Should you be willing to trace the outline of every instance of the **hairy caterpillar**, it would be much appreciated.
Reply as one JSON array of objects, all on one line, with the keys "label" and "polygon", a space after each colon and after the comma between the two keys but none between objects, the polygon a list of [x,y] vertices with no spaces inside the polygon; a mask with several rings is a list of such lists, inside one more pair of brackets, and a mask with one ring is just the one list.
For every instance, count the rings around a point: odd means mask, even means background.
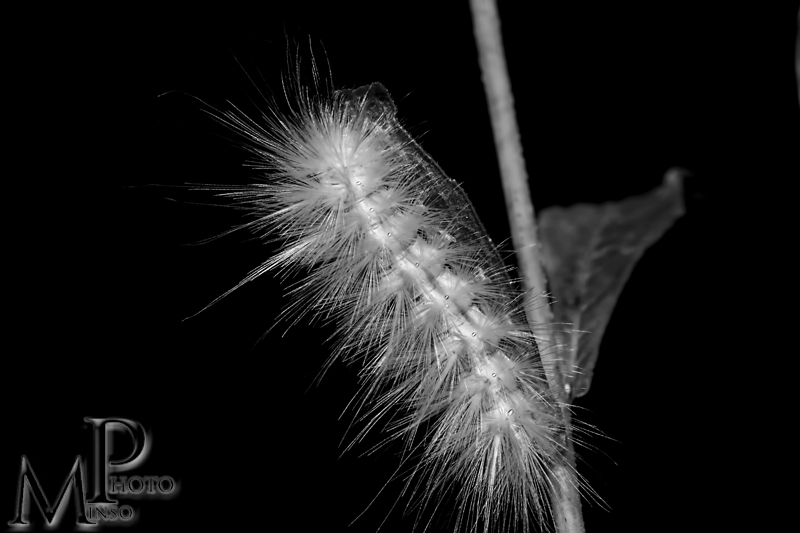
[{"label": "hairy caterpillar", "polygon": [[376,83],[353,90],[319,92],[290,81],[288,93],[297,97],[297,102],[285,116],[273,109],[256,120],[237,110],[214,114],[218,120],[247,139],[247,147],[255,156],[253,166],[265,172],[260,182],[247,186],[206,186],[250,213],[254,219],[240,226],[281,243],[281,249],[223,296],[270,270],[302,277],[291,289],[292,302],[282,315],[295,321],[307,313],[336,323],[336,344],[326,366],[338,358],[361,365],[362,390],[354,412],[370,421],[357,439],[380,424],[389,435],[383,442],[401,438],[409,455],[420,455],[407,480],[407,490],[426,506],[444,491],[455,490],[459,499],[455,527],[488,531],[528,531],[549,521],[549,495],[554,489],[551,474],[555,466],[570,468],[563,457],[567,427],[559,413],[562,407],[548,384],[531,325],[526,322],[522,296],[462,189],[440,169],[398,122],[395,105],[384,86]]}]

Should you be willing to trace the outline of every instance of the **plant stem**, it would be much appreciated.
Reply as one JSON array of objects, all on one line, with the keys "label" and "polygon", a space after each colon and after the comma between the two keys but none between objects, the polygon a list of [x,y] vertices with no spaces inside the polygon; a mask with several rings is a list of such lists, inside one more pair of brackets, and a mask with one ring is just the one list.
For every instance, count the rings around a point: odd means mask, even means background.
[{"label": "plant stem", "polygon": [[[529,324],[549,325],[554,320],[549,304],[534,305],[536,294],[547,291],[547,281],[541,258],[537,227],[514,108],[514,100],[504,54],[499,18],[495,0],[471,0],[473,23],[483,80],[489,108],[513,242],[526,291],[525,308]],[[574,472],[575,464],[571,433],[567,430],[563,453],[568,464],[556,467],[552,474],[553,514],[558,533],[584,533],[579,496]],[[537,334],[539,350],[552,390],[557,391],[562,402],[568,401],[568,395],[564,393],[563,380],[558,364],[553,331],[548,327],[543,335]],[[569,429],[569,412],[562,408],[562,416]]]}]

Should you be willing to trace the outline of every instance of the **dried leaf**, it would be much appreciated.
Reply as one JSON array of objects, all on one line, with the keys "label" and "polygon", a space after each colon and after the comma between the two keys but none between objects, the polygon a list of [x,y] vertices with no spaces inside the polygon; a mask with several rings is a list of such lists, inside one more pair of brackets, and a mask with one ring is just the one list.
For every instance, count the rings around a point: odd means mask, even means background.
[{"label": "dried leaf", "polygon": [[647,194],[604,204],[577,204],[567,208],[553,207],[542,210],[539,220],[539,229],[544,263],[554,301],[553,309],[555,322],[573,324],[569,329],[558,333],[560,342],[566,345],[562,361],[567,391],[572,399],[588,393],[603,333],[618,298],[635,265],[646,249],[658,240],[684,212],[682,183],[685,172],[681,169],[671,169],[665,175],[662,185]]}]

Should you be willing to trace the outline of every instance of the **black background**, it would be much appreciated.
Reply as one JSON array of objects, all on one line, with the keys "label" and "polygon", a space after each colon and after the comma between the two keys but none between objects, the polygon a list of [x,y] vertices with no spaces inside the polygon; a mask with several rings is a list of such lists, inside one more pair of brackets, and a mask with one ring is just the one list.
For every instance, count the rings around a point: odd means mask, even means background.
[{"label": "black background", "polygon": [[[396,448],[362,458],[377,436],[339,457],[351,417],[343,411],[357,389],[357,369],[335,364],[317,387],[311,385],[329,350],[329,328],[300,323],[284,335],[280,327],[258,342],[285,302],[279,280],[265,275],[190,320],[181,322],[232,286],[274,251],[242,231],[201,246],[192,245],[242,221],[233,209],[198,205],[214,201],[208,194],[168,186],[190,183],[246,183],[252,174],[242,164],[247,156],[203,110],[228,107],[227,100],[251,111],[257,88],[281,96],[280,77],[287,70],[285,42],[298,43],[307,62],[310,36],[318,64],[330,66],[335,87],[354,87],[380,80],[393,95],[404,123],[448,174],[461,182],[496,242],[510,238],[467,3],[447,9],[434,2],[350,3],[324,7],[168,10],[25,14],[8,68],[10,127],[15,134],[8,148],[7,205],[14,218],[8,229],[7,332],[0,518],[10,521],[20,454],[28,454],[49,495],[56,491],[76,455],[90,456],[90,434],[82,425],[83,417],[123,417],[141,421],[155,436],[151,458],[135,474],[175,476],[183,487],[175,500],[135,502],[142,530],[375,531],[400,493],[402,482],[391,482],[364,515],[347,528],[394,473]],[[503,30],[535,208],[617,200],[653,189],[672,165],[692,171],[687,215],[643,257],[625,288],[605,334],[590,393],[578,401],[579,418],[600,428],[609,438],[591,437],[580,469],[611,510],[584,504],[587,531],[638,531],[653,520],[664,530],[705,530],[732,501],[719,496],[729,479],[718,396],[741,355],[724,351],[716,317],[737,311],[717,298],[742,293],[741,274],[749,269],[745,256],[721,243],[742,230],[742,220],[722,214],[729,191],[777,187],[798,175],[787,156],[798,146],[798,107],[792,67],[796,10],[767,15],[697,7],[691,2],[647,3],[633,9],[594,4],[523,8],[501,2]],[[382,531],[411,531],[414,518],[401,518],[405,499],[392,511]]]}]

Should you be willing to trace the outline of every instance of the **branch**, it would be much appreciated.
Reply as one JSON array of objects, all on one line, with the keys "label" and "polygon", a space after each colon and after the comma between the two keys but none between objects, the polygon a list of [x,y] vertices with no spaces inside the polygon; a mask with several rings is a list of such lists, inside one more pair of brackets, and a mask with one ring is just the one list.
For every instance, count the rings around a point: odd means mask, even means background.
[{"label": "branch", "polygon": [[[499,19],[495,0],[471,0],[473,23],[483,80],[489,108],[513,242],[526,291],[526,314],[532,328],[534,324],[549,325],[554,320],[549,304],[534,305],[535,295],[547,291],[547,280],[542,264],[537,227],[514,108],[514,101],[504,55]],[[574,471],[575,465],[571,434],[567,433],[565,455],[570,466],[557,467],[553,473],[553,513],[558,533],[582,533],[584,529],[579,496]],[[566,401],[561,373],[558,367],[552,332],[548,326],[544,335],[537,335],[540,354],[552,389]],[[569,411],[562,408],[562,415],[569,428]]]}]

